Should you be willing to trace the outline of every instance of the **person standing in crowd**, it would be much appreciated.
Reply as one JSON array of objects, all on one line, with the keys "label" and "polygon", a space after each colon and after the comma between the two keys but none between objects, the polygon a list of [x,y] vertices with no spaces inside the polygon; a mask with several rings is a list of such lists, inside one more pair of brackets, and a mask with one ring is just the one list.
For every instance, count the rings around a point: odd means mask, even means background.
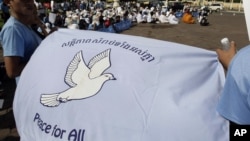
[{"label": "person standing in crowd", "polygon": [[30,20],[30,25],[31,27],[38,36],[42,39],[43,39],[47,36],[48,36],[51,31],[51,28],[48,32],[47,28],[46,23],[44,24],[40,18],[37,11],[37,6],[34,5],[35,7],[33,11],[33,15],[32,17],[34,18],[29,18]]},{"label": "person standing in crowd", "polygon": [[250,90],[250,62],[249,64],[250,56],[250,45],[247,46],[243,48],[236,53],[236,45],[234,41],[232,41],[231,44],[230,48],[227,50],[218,49],[216,50],[219,59],[226,71],[226,80],[222,94],[219,102],[217,106],[217,111],[224,117],[230,121],[234,124],[245,125],[250,125]]},{"label": "person standing in crowd", "polygon": [[9,6],[11,15],[7,22],[4,25],[1,31],[0,35],[0,39],[3,49],[3,54],[6,71],[7,75],[11,78],[15,78],[17,83],[20,75],[27,62],[28,62],[31,56],[38,46],[42,40],[32,29],[30,25],[35,23],[31,20],[33,20],[34,14],[34,0],[6,0],[6,4]]},{"label": "person standing in crowd", "polygon": [[3,0],[2,5],[1,4],[2,15],[1,15],[4,23],[7,21],[10,16],[9,8],[7,4],[6,3],[7,0]]}]

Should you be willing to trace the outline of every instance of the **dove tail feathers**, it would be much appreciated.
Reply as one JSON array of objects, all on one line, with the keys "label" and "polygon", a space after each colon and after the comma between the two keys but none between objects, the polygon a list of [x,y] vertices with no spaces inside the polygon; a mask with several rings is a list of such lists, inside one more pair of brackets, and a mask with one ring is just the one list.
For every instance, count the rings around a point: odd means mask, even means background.
[{"label": "dove tail feathers", "polygon": [[61,102],[57,100],[57,98],[59,94],[55,93],[56,94],[42,94],[41,97],[40,101],[42,105],[43,104],[44,106],[53,107],[58,106],[60,103]]}]

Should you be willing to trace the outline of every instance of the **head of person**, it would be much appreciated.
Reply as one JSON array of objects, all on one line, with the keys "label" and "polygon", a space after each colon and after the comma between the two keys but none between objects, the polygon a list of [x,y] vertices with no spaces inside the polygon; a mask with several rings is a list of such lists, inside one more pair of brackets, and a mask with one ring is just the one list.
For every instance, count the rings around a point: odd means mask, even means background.
[{"label": "head of person", "polygon": [[30,18],[27,18],[27,21],[30,21],[26,23],[28,24],[32,24],[30,25],[34,24],[38,24],[40,19],[39,18],[37,8],[35,5],[36,4],[33,4],[34,8],[33,6],[33,12],[32,10],[33,14],[28,17]]},{"label": "head of person", "polygon": [[27,18],[28,16],[32,16],[34,13],[34,0],[6,0],[6,2],[10,9],[11,15],[15,17],[16,18]]}]

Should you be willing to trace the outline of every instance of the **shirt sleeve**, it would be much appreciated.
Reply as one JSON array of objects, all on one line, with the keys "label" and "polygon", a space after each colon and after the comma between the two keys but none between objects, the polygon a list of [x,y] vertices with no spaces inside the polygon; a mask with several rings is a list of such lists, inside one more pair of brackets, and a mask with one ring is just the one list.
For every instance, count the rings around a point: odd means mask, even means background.
[{"label": "shirt sleeve", "polygon": [[3,51],[3,56],[18,56],[23,57],[24,55],[24,40],[22,36],[21,35],[20,30],[17,30],[15,26],[11,26],[7,28],[5,28],[3,32],[4,32],[2,39],[2,44],[4,52]]}]

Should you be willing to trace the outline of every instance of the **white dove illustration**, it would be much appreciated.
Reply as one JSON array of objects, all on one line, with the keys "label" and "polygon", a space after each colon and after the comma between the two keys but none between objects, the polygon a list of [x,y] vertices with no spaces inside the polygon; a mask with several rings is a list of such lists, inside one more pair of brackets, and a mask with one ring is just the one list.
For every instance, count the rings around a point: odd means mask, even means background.
[{"label": "white dove illustration", "polygon": [[70,63],[67,69],[67,71],[65,77],[65,82],[71,87],[66,90],[58,93],[50,94],[42,94],[41,97],[40,101],[44,106],[53,107],[58,106],[60,103],[65,102],[72,100],[82,99],[93,96],[99,92],[105,82],[109,80],[116,80],[116,78],[110,73],[102,73],[111,66],[110,59],[110,49],[108,49],[104,51],[95,56],[90,60],[88,65],[86,66],[85,62],[82,56],[82,51],[80,51],[75,55],[73,59]]}]

